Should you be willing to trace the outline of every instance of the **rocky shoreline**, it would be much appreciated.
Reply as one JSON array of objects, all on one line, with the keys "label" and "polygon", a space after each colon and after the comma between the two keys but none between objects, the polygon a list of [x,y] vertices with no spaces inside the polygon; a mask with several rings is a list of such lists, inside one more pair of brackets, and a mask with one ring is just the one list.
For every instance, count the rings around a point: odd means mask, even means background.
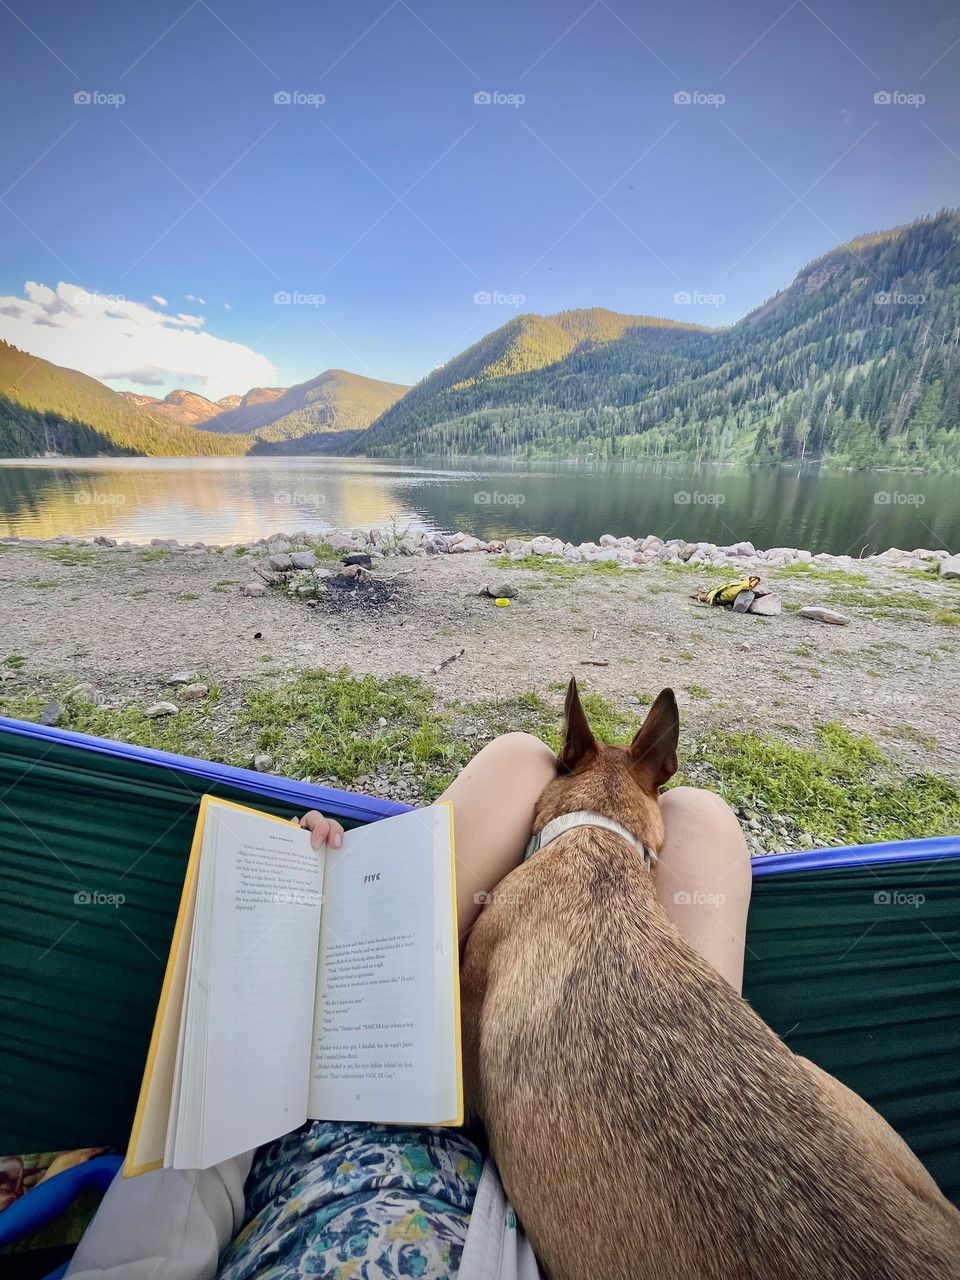
[{"label": "rocky shoreline", "polygon": [[937,573],[945,579],[960,579],[960,553],[924,548],[909,550],[892,547],[875,555],[856,557],[789,547],[759,549],[746,540],[724,545],[673,538],[664,540],[654,533],[641,537],[602,535],[598,541],[574,544],[546,535],[488,541],[466,533],[392,533],[375,527],[318,534],[301,530],[276,534],[250,542],[229,544],[184,543],[173,539],[155,538],[145,545],[101,535],[89,539],[67,533],[45,540],[3,536],[0,543],[12,543],[26,547],[66,545],[134,551],[154,550],[197,556],[212,552],[235,554],[260,551],[281,562],[270,566],[278,571],[313,569],[318,549],[343,555],[354,553],[375,557],[477,554],[502,554],[517,562],[533,557],[552,557],[570,565],[610,562],[626,569],[669,563],[760,572],[801,563],[847,571],[873,566]]}]

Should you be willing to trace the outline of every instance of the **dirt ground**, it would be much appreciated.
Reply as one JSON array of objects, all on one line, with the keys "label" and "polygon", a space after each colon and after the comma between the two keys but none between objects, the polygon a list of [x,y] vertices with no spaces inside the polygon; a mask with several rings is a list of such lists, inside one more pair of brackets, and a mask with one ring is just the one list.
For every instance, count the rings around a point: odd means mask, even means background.
[{"label": "dirt ground", "polygon": [[[190,668],[228,693],[268,679],[265,654],[273,674],[347,666],[357,674],[417,676],[433,687],[443,704],[538,692],[557,700],[556,684],[574,673],[589,688],[628,708],[668,684],[677,691],[687,744],[712,724],[804,740],[827,720],[873,736],[896,763],[960,778],[960,735],[957,731],[959,628],[953,624],[960,585],[876,565],[864,568],[869,584],[853,589],[840,607],[853,621],[837,628],[801,618],[795,607],[830,601],[828,578],[769,578],[783,600],[783,614],[767,619],[697,605],[690,594],[730,576],[716,569],[673,571],[662,564],[610,574],[499,567],[484,553],[383,560],[375,573],[395,584],[375,608],[355,607],[332,591],[313,608],[272,588],[260,599],[241,595],[267,557],[202,551],[189,554],[107,548],[92,551],[8,544],[0,547],[0,668],[6,679],[40,688],[50,681],[90,681],[108,697],[142,706],[171,695],[163,683],[176,671]],[[479,593],[485,584],[507,580],[519,593],[505,609]],[[462,648],[465,652],[435,674],[433,669]]]}]

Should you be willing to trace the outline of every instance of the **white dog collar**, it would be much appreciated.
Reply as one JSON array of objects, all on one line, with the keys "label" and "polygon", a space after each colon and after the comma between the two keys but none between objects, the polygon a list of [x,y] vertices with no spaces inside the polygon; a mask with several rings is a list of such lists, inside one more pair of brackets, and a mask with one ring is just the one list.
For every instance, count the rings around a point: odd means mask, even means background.
[{"label": "white dog collar", "polygon": [[633,846],[643,859],[645,866],[649,869],[657,860],[657,855],[651,848],[640,841],[622,824],[603,815],[587,811],[576,811],[559,816],[548,823],[540,831],[533,834],[526,849],[525,860],[567,831],[581,827],[592,827],[606,829],[620,836]]}]

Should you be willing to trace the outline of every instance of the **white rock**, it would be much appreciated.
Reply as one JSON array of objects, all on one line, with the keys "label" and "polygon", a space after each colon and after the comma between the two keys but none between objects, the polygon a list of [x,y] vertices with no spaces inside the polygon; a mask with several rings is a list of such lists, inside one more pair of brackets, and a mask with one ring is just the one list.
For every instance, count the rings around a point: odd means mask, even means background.
[{"label": "white rock", "polygon": [[333,533],[327,537],[326,541],[333,550],[340,551],[347,551],[355,549],[355,541],[351,536],[343,533]]},{"label": "white rock", "polygon": [[206,697],[209,692],[208,685],[201,683],[193,683],[183,687],[181,691],[181,696],[187,700],[198,700]]},{"label": "white rock", "polygon": [[299,569],[310,569],[316,566],[316,558],[313,552],[308,550],[293,552],[289,557],[294,568]]},{"label": "white rock", "polygon": [[849,624],[851,620],[847,616],[827,608],[818,606],[804,606],[799,611],[800,616],[831,625],[844,626]]},{"label": "white rock", "polygon": [[273,757],[267,753],[259,753],[254,759],[254,769],[258,771],[266,772],[273,768]]},{"label": "white rock", "polygon": [[150,718],[160,718],[169,715],[178,714],[178,707],[174,704],[167,701],[162,701],[152,705],[145,711],[145,715]]},{"label": "white rock", "polygon": [[655,535],[649,535],[641,541],[640,550],[644,552],[655,551],[659,549],[663,544],[663,540]]},{"label": "white rock", "polygon": [[955,555],[945,559],[940,562],[940,576],[945,579],[955,579],[960,578],[960,555]]},{"label": "white rock", "polygon": [[472,553],[486,550],[486,541],[464,534],[454,536],[451,540],[449,547],[449,552],[454,554],[463,553]]},{"label": "white rock", "polygon": [[562,540],[555,538],[551,538],[544,536],[539,536],[531,539],[531,554],[538,555],[562,555],[564,548],[564,544]]},{"label": "white rock", "polygon": [[265,584],[261,583],[247,583],[241,589],[241,594],[246,597],[257,598],[264,597],[267,593],[267,588]]},{"label": "white rock", "polygon": [[614,536],[610,534],[602,534],[599,541],[601,547],[610,547],[618,545],[618,539]]},{"label": "white rock", "polygon": [[748,611],[753,614],[764,616],[774,616],[780,614],[782,610],[782,605],[779,595],[771,594],[756,597],[751,603]]},{"label": "white rock", "polygon": [[180,671],[175,673],[165,681],[166,684],[173,686],[190,684],[198,679],[196,671]]}]

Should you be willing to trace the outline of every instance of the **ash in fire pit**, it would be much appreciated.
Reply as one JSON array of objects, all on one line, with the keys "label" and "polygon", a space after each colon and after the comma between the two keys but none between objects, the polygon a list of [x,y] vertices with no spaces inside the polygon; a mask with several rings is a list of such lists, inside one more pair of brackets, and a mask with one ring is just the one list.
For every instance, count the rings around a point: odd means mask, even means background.
[{"label": "ash in fire pit", "polygon": [[402,608],[402,597],[407,585],[404,581],[382,581],[367,573],[361,572],[355,576],[344,573],[329,576],[323,581],[324,591],[317,603],[318,612],[331,613],[359,612],[374,613],[386,611],[397,612]]}]

